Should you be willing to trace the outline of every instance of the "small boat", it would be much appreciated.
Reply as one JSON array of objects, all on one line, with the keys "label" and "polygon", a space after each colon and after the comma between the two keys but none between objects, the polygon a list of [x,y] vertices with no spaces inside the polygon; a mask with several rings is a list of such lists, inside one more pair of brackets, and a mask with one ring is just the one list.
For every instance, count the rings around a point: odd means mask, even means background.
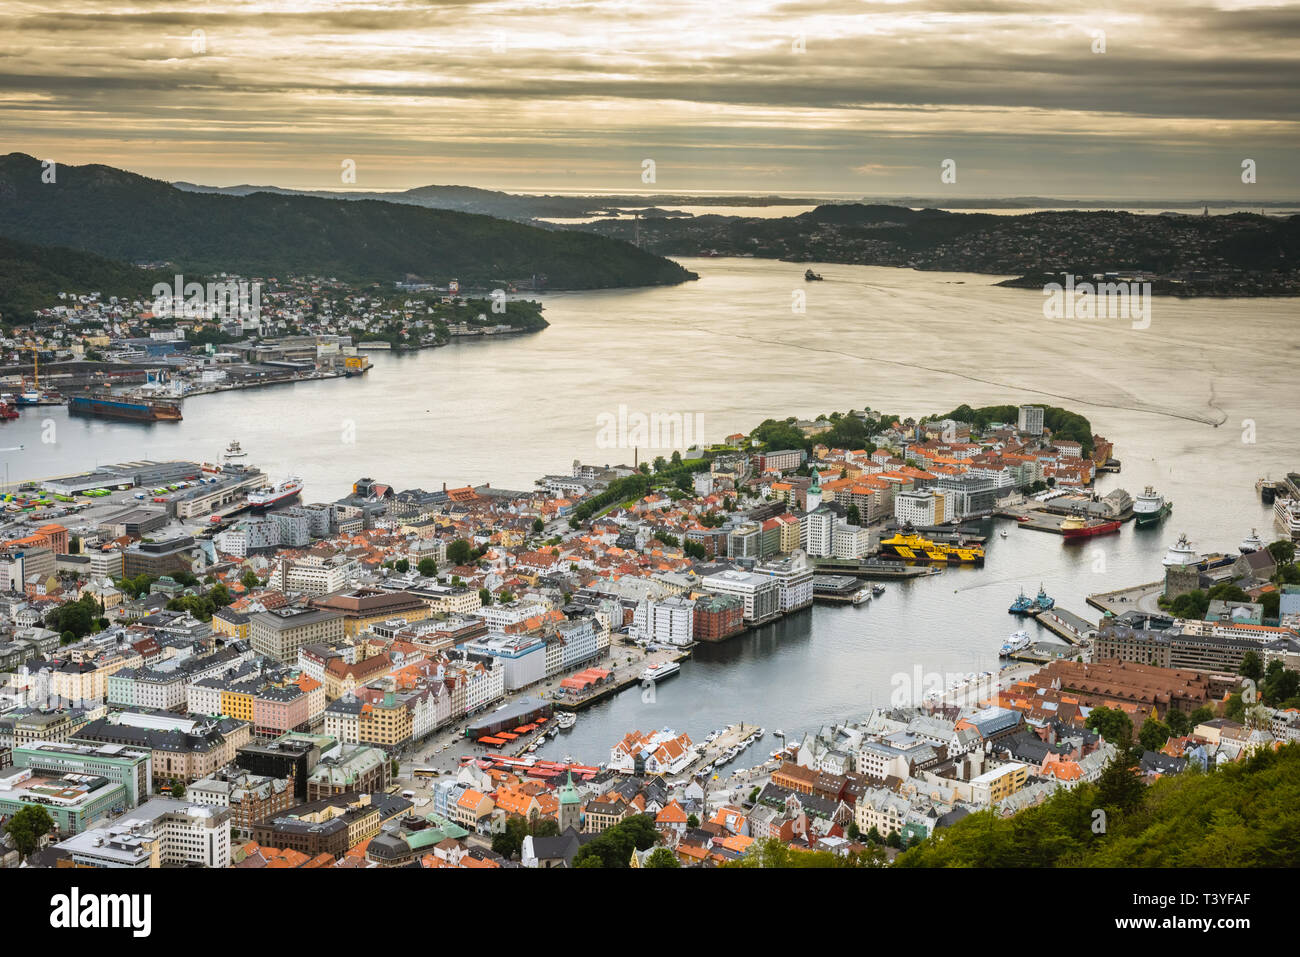
[{"label": "small boat", "polygon": [[872,597],[871,593],[866,589],[862,589],[855,593],[852,599],[853,604],[858,605],[864,604],[870,601]]},{"label": "small boat", "polygon": [[1008,657],[1016,652],[1023,650],[1029,646],[1031,642],[1030,635],[1024,630],[1013,633],[1010,637],[1002,646],[999,652],[999,657]]},{"label": "small boat", "polygon": [[1009,536],[1006,530],[1002,530],[1000,533],[1001,538],[1005,539]]},{"label": "small boat", "polygon": [[766,733],[765,729],[760,727],[755,735],[749,740],[752,741],[756,740],[764,736]]},{"label": "small boat", "polygon": [[1047,611],[1053,608],[1055,603],[1054,599],[1047,595],[1041,583],[1040,584],[1040,589],[1035,599],[1034,603],[1038,610],[1043,611]]},{"label": "small boat", "polygon": [[776,729],[773,733],[774,736],[779,737],[784,739],[786,736],[784,731],[780,729]]},{"label": "small boat", "polygon": [[642,680],[658,681],[677,673],[680,671],[680,664],[673,661],[667,661],[651,667],[644,670],[640,676]]},{"label": "small boat", "polygon": [[566,730],[573,727],[576,723],[576,713],[571,711],[560,711],[556,719],[557,728]]},{"label": "small boat", "polygon": [[886,591],[885,586],[880,584],[875,584],[871,586],[871,591],[873,596],[878,597]]},{"label": "small boat", "polygon": [[805,281],[820,281],[824,278],[819,274],[815,273],[812,269],[806,269],[804,277]]},{"label": "small boat", "polygon": [[1029,615],[1035,612],[1035,602],[1026,595],[1022,589],[1018,596],[1008,609],[1009,613],[1019,615]]}]

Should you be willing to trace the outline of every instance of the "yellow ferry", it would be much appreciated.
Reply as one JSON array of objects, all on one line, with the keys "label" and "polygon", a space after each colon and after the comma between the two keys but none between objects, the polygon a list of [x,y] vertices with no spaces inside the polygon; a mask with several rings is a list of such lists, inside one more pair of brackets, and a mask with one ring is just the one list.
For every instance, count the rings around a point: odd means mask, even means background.
[{"label": "yellow ferry", "polygon": [[904,528],[890,538],[881,540],[881,556],[897,558],[906,561],[944,563],[961,563],[982,565],[984,561],[984,548],[977,544],[947,544],[925,539],[910,529]]}]

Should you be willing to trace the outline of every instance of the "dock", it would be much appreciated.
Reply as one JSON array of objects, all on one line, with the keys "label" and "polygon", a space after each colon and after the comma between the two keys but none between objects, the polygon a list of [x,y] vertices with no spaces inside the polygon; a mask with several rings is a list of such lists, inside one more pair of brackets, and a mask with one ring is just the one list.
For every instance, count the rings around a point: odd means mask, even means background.
[{"label": "dock", "polygon": [[1164,592],[1165,582],[1160,580],[1126,588],[1087,596],[1086,603],[1104,613],[1118,616],[1130,611],[1138,611],[1150,614],[1162,613],[1155,600]]},{"label": "dock", "polygon": [[1038,622],[1070,644],[1075,645],[1079,644],[1096,633],[1098,627],[1081,617],[1059,607],[1042,611],[1035,617]]},{"label": "dock", "polygon": [[718,738],[704,746],[700,757],[688,766],[685,773],[693,777],[701,768],[711,765],[725,752],[735,746],[751,743],[757,738],[760,727],[755,724],[742,723],[728,726]]},{"label": "dock", "polygon": [[937,573],[938,569],[928,565],[911,565],[901,562],[872,559],[850,560],[827,558],[816,558],[811,561],[818,575],[826,576],[845,576],[865,580],[893,580],[918,578]]},{"label": "dock", "polygon": [[1071,659],[1077,655],[1077,651],[1069,645],[1052,642],[1039,642],[1027,648],[1009,655],[1010,658],[1020,662],[1036,664],[1046,664],[1052,661],[1070,658]]}]

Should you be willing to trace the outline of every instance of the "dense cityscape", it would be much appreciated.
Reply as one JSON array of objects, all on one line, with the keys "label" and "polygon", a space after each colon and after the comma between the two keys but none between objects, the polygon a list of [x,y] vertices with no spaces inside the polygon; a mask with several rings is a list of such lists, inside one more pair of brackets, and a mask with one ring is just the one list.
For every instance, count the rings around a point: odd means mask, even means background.
[{"label": "dense cityscape", "polygon": [[[1107,934],[1242,947],[1250,930],[1289,935],[1282,871],[1300,866],[1300,424],[1294,410],[1296,303],[1300,295],[1299,2],[1131,5],[1103,0],[662,3],[390,0],[6,4],[0,50],[0,543],[0,858],[8,936],[34,930],[40,943],[303,939],[367,949],[424,943],[424,881],[495,891],[428,910],[467,929],[508,908],[510,928],[590,919],[593,871],[619,871],[673,895],[745,883],[778,905],[863,897],[903,905],[845,940],[929,948],[1064,932],[1095,948]],[[963,906],[996,880],[995,910]],[[777,921],[775,911],[740,923],[756,937]]]},{"label": "dense cityscape", "polygon": [[[1008,611],[1046,627],[1054,640],[1034,642],[1020,629],[1001,646],[998,672],[896,676],[890,703],[816,729],[764,729],[761,706],[698,739],[674,728],[608,728],[608,750],[548,760],[535,753],[583,720],[587,707],[631,688],[646,696],[685,667],[699,643],[725,642],[823,602],[853,607],[889,600],[889,590],[960,565],[983,566],[989,536],[1058,535],[1067,549],[1133,525],[1161,525],[1173,508],[1156,490],[1093,492],[1098,471],[1121,469],[1112,444],[1080,416],[1051,406],[963,407],[921,420],[866,409],[768,422],[719,444],[620,465],[574,464],[572,473],[540,476],[531,490],[478,487],[402,490],[367,476],[336,502],[313,502],[299,479],[266,476],[235,441],[210,462],[134,461],[20,486],[8,496],[0,574],[4,638],[0,646],[0,796],[9,865],[148,867],[717,867],[792,859],[851,867],[918,863],[960,852],[961,821],[1052,811],[1079,789],[1116,790],[1116,777],[1151,785],[1233,765],[1252,768],[1300,737],[1299,476],[1260,489],[1277,500],[1278,536],[1204,553],[1179,537],[1144,582],[1122,582],[1072,612],[1046,594],[1012,596]],[[1212,864],[1192,848],[1168,848],[1167,864]]]}]

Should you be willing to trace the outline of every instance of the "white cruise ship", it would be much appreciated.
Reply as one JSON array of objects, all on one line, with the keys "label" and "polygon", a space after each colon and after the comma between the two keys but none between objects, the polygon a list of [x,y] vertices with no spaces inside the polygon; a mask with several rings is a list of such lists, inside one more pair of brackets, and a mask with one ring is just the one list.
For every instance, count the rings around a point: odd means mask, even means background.
[{"label": "white cruise ship", "polygon": [[1274,506],[1275,523],[1286,538],[1293,542],[1300,542],[1300,499],[1279,497],[1275,499]]}]

